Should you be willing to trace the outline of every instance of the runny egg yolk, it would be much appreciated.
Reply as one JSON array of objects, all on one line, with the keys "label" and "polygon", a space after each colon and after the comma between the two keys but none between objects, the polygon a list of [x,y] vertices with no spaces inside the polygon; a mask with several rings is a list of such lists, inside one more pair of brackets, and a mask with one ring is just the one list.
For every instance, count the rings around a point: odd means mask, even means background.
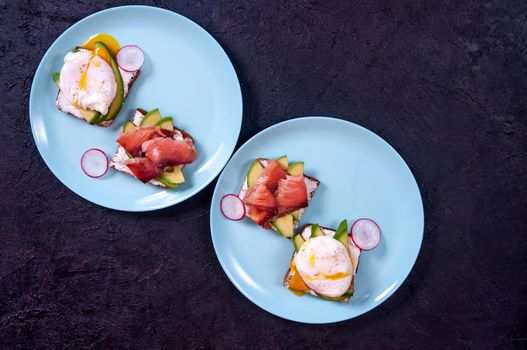
[{"label": "runny egg yolk", "polygon": [[82,73],[79,84],[79,88],[80,90],[84,90],[86,88],[88,80],[87,77],[88,70],[91,65],[92,65],[95,67],[100,67],[100,63],[101,64],[99,61],[95,61],[93,60],[96,55],[93,52],[92,55],[85,70]]},{"label": "runny egg yolk", "polygon": [[[85,70],[82,73],[79,82],[79,90],[83,90],[86,88],[88,81],[88,73],[87,75],[90,66],[95,55],[94,56],[93,52],[88,63]],[[78,102],[76,99],[74,102],[74,106],[78,108]],[[94,62],[98,65],[93,65],[97,67],[101,64],[99,62]]]},{"label": "runny egg yolk", "polygon": [[315,277],[309,277],[305,276],[304,278],[309,280],[312,281],[324,279],[329,280],[338,280],[347,277],[351,275],[351,273],[350,273],[336,272],[338,273],[330,274],[320,274]]},{"label": "runny egg yolk", "polygon": [[82,49],[75,52],[69,52],[64,59],[64,66],[61,68],[59,86],[64,98],[71,104],[71,108],[77,108],[97,111],[104,115],[108,110],[117,93],[117,84],[113,68],[101,58],[96,55],[94,51]]},{"label": "runny egg yolk", "polygon": [[[92,61],[92,59],[91,58],[85,70],[82,72],[81,77],[79,83],[79,88],[80,90],[84,90],[86,88],[87,84],[87,76],[88,70]],[[93,56],[92,57],[93,59]]]},{"label": "runny egg yolk", "polygon": [[288,283],[289,285],[289,289],[295,293],[297,295],[302,295],[309,289],[298,272],[293,258],[290,265],[290,269],[291,277]]},{"label": "runny egg yolk", "polygon": [[104,60],[109,64],[111,64],[110,58],[107,51],[104,49],[100,47],[96,47],[94,52],[96,53],[94,54],[100,57]]}]

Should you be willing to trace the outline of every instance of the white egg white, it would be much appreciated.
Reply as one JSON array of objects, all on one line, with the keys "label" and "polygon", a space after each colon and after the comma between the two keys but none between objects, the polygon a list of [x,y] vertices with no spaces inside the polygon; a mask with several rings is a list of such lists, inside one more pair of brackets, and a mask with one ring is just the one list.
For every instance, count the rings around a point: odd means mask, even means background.
[{"label": "white egg white", "polygon": [[[64,59],[64,65],[61,70],[60,75],[60,89],[66,99],[74,106],[80,108],[97,111],[104,115],[108,112],[108,109],[116,94],[117,90],[117,86],[114,74],[109,64],[99,56],[93,55],[92,51],[82,49],[76,52],[69,52]],[[85,76],[84,83],[80,84],[84,74]]]},{"label": "white egg white", "polygon": [[295,256],[295,262],[297,270],[307,286],[318,294],[330,297],[338,297],[343,295],[348,289],[351,283],[354,271],[353,265],[348,252],[344,245],[330,236],[319,236],[307,240]]}]

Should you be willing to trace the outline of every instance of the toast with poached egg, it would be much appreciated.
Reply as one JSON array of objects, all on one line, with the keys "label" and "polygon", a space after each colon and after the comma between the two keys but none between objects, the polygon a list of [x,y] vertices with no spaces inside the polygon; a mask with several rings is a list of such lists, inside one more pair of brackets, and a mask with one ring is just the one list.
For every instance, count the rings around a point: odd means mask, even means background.
[{"label": "toast with poached egg", "polygon": [[284,279],[283,285],[297,295],[309,294],[313,296],[332,301],[348,302],[353,295],[355,281],[361,250],[356,246],[348,234],[347,223],[344,219],[337,230],[331,229],[314,224],[305,225],[302,232],[293,237],[293,242],[295,249],[290,265]]},{"label": "toast with poached egg", "polygon": [[91,124],[106,127],[112,124],[119,112],[132,86],[140,73],[140,69],[133,71],[126,71],[117,64],[116,55],[120,47],[116,39],[107,34],[96,34],[82,45],[67,53],[64,59],[64,64],[60,72],[54,73],[52,77],[59,89],[56,101],[57,110],[83,120]]}]

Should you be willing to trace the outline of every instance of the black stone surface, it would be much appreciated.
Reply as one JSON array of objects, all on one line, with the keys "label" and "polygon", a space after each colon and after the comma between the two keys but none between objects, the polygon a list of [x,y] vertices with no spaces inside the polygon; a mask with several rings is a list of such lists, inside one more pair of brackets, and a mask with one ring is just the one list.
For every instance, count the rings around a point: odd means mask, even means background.
[{"label": "black stone surface", "polygon": [[426,225],[422,249],[414,269],[402,287],[382,306],[356,319],[329,325],[302,325],[271,316],[243,297],[225,276],[215,256],[209,233],[209,207],[214,183],[188,201],[165,210],[141,214],[112,211],[95,206],[72,193],[51,174],[38,154],[29,129],[28,100],[33,74],[46,49],[65,29],[89,14],[125,2],[119,1],[0,1],[1,108],[3,124],[0,137],[0,348],[301,348],[456,349],[527,348],[527,258],[527,136],[527,2],[517,1],[300,1],[293,2],[155,1],[151,3],[176,11],[202,25],[219,41],[231,58],[239,76],[244,95],[244,119],[239,145],[262,129],[296,115],[335,115],[358,123],[381,135],[401,153],[418,179],[425,205]]}]

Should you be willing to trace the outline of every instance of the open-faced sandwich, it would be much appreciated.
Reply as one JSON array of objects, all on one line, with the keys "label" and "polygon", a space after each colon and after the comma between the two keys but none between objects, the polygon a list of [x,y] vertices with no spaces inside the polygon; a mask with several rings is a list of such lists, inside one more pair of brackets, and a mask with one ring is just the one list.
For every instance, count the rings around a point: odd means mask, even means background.
[{"label": "open-faced sandwich", "polygon": [[317,179],[304,174],[304,162],[289,163],[287,157],[283,156],[275,160],[262,158],[256,159],[251,165],[238,195],[245,207],[247,215],[257,224],[267,229],[273,229],[289,239],[294,236],[294,230],[320,183]]},{"label": "open-faced sandwich", "polygon": [[290,265],[284,280],[284,285],[297,295],[308,294],[329,300],[347,302],[353,296],[355,279],[359,262],[361,251],[353,241],[348,234],[347,221],[343,220],[336,231],[316,224],[306,225],[301,232],[293,237],[293,242],[295,249]]},{"label": "open-faced sandwich", "polygon": [[124,124],[117,142],[119,146],[110,163],[112,168],[135,177],[144,183],[148,183],[160,187],[170,189],[177,187],[185,181],[182,171],[184,165],[193,162],[197,157],[193,138],[186,132],[174,126],[172,117],[166,117],[162,118],[158,109],[147,112],[141,109],[137,109],[132,118]]},{"label": "open-faced sandwich", "polygon": [[139,73],[144,60],[143,50],[134,45],[125,46],[121,48],[117,40],[110,35],[101,33],[91,37],[84,43],[65,55],[63,68],[51,76],[59,88],[59,92],[56,101],[56,105],[59,110],[65,113],[84,120],[90,124],[106,127],[112,124],[121,109],[123,103]]}]

